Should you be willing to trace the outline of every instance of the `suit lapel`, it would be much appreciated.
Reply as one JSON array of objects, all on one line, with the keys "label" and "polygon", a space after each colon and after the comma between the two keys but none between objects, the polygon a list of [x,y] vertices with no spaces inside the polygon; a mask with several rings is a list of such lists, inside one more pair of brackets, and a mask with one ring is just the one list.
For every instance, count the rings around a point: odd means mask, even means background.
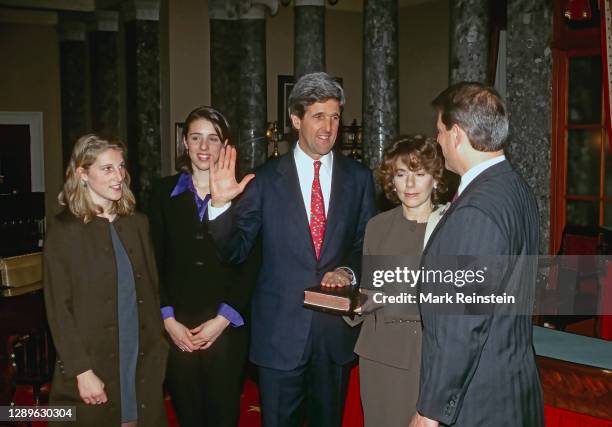
[{"label": "suit lapel", "polygon": [[350,183],[350,175],[346,169],[345,163],[339,154],[334,153],[333,162],[332,178],[326,229],[320,256],[323,259],[329,246],[333,244],[336,239],[333,239],[334,234],[342,218],[345,218],[346,210],[349,203],[342,202],[341,197],[350,197],[351,192]]},{"label": "suit lapel", "polygon": [[179,196],[177,202],[181,204],[182,209],[184,209],[184,212],[190,212],[189,219],[197,225],[196,229],[200,227],[199,215],[196,203],[195,204],[194,194],[188,191]]},{"label": "suit lapel", "polygon": [[[167,204],[170,209],[171,215],[175,221],[177,216],[180,222],[189,221],[194,227],[194,229],[198,229],[202,225],[200,221],[196,203],[194,198],[194,194],[190,191],[188,189],[181,193],[174,196],[171,195],[180,179],[182,174],[181,173],[174,175],[174,176],[167,194]],[[201,222],[205,223],[206,221]]]},{"label": "suit lapel", "polygon": [[460,195],[450,206],[447,212],[443,216],[432,233],[423,252],[425,254],[428,250],[430,246],[436,239],[437,234],[443,227],[448,218],[452,215],[453,211],[462,205],[469,194],[479,187],[479,185],[490,177],[503,173],[505,173],[512,170],[511,166],[507,160],[505,160],[486,169],[473,180],[464,190]]},{"label": "suit lapel", "polygon": [[427,253],[431,245],[436,239],[437,235],[439,231],[444,225],[447,220],[459,204],[460,197],[452,203],[448,209],[448,211],[444,214],[431,234],[423,251],[423,255]]},{"label": "suit lapel", "polygon": [[292,150],[281,158],[277,167],[277,172],[280,176],[275,182],[276,189],[286,202],[278,201],[286,210],[300,237],[303,246],[315,257],[314,246],[312,242],[306,209],[302,195],[294,157]]},{"label": "suit lapel", "polygon": [[[191,222],[195,228],[192,229],[199,229],[202,225],[200,221],[196,203],[195,204],[194,194],[188,190],[184,192],[171,198],[171,202],[173,206],[173,212],[179,212],[183,218],[180,220],[187,220]],[[203,221],[204,224],[207,221]]]}]

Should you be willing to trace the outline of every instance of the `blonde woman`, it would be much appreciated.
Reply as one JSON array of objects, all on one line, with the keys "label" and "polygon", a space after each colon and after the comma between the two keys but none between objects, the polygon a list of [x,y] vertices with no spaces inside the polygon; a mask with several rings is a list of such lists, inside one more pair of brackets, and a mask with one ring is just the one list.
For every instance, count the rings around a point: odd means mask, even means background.
[{"label": "blonde woman", "polygon": [[44,247],[45,285],[45,301],[48,319],[58,357],[51,390],[50,405],[76,406],[76,426],[167,426],[162,394],[162,386],[167,350],[159,308],[156,267],[146,217],[135,212],[135,199],[129,188],[129,176],[125,167],[126,149],[121,142],[105,139],[95,135],[85,135],[76,142],[66,172],[63,190],[57,198],[64,209],[50,224]]}]

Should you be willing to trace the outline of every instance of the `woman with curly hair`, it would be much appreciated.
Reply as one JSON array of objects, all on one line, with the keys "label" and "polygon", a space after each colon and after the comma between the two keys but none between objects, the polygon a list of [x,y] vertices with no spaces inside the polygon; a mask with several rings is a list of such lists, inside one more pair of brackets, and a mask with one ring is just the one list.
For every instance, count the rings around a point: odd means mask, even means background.
[{"label": "woman with curly hair", "polygon": [[125,166],[126,148],[121,142],[102,138],[96,135],[85,135],[76,142],[66,172],[64,187],[57,199],[65,208],[51,223],[44,243],[44,291],[47,316],[58,357],[50,394],[50,405],[75,406],[76,421],[73,426],[101,427],[112,426],[167,426],[162,389],[168,346],[163,337],[162,319],[159,311],[158,280],[154,255],[146,216],[135,212],[135,199],[129,188],[129,176]]},{"label": "woman with curly hair", "polygon": [[[443,180],[444,159],[436,140],[418,136],[398,136],[386,151],[377,176],[387,199],[399,205],[372,218],[367,225],[364,241],[363,255],[404,255],[414,264],[406,267],[418,270],[420,256],[427,240],[446,209],[446,205],[439,205],[438,195],[446,191],[446,186]],[[355,350],[359,357],[361,395],[366,427],[375,427],[407,426],[415,412],[419,388],[421,333],[420,316],[416,313],[398,312],[397,307],[387,306],[368,300],[362,307],[361,316],[355,318],[354,324],[363,322]]]}]

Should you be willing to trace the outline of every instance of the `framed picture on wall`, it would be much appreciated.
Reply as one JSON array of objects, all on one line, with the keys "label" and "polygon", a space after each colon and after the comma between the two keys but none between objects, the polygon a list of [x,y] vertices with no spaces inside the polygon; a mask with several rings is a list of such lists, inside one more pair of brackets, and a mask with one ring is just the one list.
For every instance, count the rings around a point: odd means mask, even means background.
[{"label": "framed picture on wall", "polygon": [[295,82],[294,80],[294,76],[286,75],[278,75],[278,110],[277,114],[279,129],[282,132],[284,141],[288,138],[291,132],[292,127],[287,107],[288,107],[288,98],[290,93],[293,88]]},{"label": "framed picture on wall", "polygon": [[[288,110],[288,98],[295,83],[295,79],[294,76],[288,75],[278,75],[278,109],[277,113],[279,129],[283,134],[283,140],[289,140],[292,130],[292,126]],[[338,82],[343,87],[343,79],[338,77],[334,77],[334,80]]]},{"label": "framed picture on wall", "polygon": [[184,152],[183,138],[183,134],[184,122],[175,122],[175,167],[178,161]]}]

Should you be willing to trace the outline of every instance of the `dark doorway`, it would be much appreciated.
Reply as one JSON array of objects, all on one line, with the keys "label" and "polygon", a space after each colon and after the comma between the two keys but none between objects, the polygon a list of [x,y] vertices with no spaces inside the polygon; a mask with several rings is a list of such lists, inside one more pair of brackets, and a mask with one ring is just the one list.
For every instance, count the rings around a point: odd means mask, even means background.
[{"label": "dark doorway", "polygon": [[23,193],[31,193],[30,137],[29,125],[6,125],[4,124],[0,126],[0,194]]}]

